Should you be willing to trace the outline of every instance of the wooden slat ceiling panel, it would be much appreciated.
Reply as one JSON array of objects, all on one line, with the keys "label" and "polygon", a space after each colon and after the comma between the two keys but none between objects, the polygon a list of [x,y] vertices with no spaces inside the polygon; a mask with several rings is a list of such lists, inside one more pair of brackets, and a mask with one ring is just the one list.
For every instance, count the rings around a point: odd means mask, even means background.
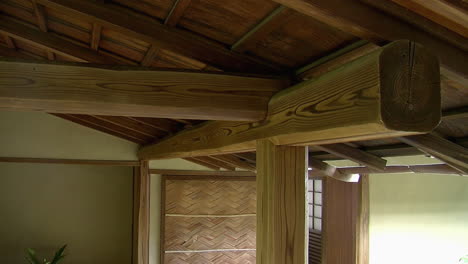
[{"label": "wooden slat ceiling panel", "polygon": [[160,19],[161,21],[165,19],[173,5],[176,0],[113,0],[109,2],[120,5],[141,13]]},{"label": "wooden slat ceiling panel", "polygon": [[192,0],[190,5],[185,11],[178,24],[180,26],[191,31],[195,32],[228,45],[231,45],[266,16],[275,9],[279,5],[268,0],[232,0],[228,1],[210,0]]},{"label": "wooden slat ceiling panel", "polygon": [[350,35],[334,29],[314,20],[314,19],[290,10],[286,10],[287,21],[282,23],[262,39],[257,41],[247,48],[246,52],[263,58],[270,61],[289,67],[299,67],[348,44],[349,44],[357,39]]}]

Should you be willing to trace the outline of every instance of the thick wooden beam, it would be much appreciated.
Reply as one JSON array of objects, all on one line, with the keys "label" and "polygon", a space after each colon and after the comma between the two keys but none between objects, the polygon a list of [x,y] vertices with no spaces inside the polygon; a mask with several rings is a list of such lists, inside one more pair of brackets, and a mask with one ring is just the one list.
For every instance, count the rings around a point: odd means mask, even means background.
[{"label": "thick wooden beam", "polygon": [[189,6],[191,2],[191,0],[176,0],[171,10],[163,23],[169,26],[176,26],[185,11]]},{"label": "thick wooden beam", "polygon": [[49,64],[45,62],[19,62],[3,60],[0,64],[0,108],[20,110],[38,110],[55,113],[65,113],[124,116],[178,118],[206,120],[262,120],[266,114],[268,101],[273,94],[285,86],[286,81],[255,77],[245,77],[221,74],[213,74],[198,72],[180,72],[144,70],[130,67],[114,67],[110,68],[91,66],[87,64]]},{"label": "thick wooden beam", "polygon": [[324,74],[334,70],[350,62],[368,54],[380,48],[378,46],[373,44],[366,41],[359,41],[352,44],[320,59],[315,61],[310,64],[300,68],[295,73],[297,78],[302,80],[306,80],[318,77]]},{"label": "thick wooden beam", "polygon": [[169,27],[133,13],[123,11],[113,7],[112,5],[99,3],[95,1],[51,0],[37,0],[37,2],[47,7],[93,23],[99,23],[106,27],[116,30],[130,37],[144,41],[154,45],[209,64],[227,71],[240,72],[244,72],[249,71],[253,73],[277,73],[279,69],[254,58],[239,54],[233,52],[219,44],[191,33],[179,30],[173,27]]},{"label": "thick wooden beam", "polygon": [[133,224],[133,264],[149,264],[149,246],[150,224],[150,174],[148,164],[146,161],[142,161],[140,167],[136,167],[134,170],[134,191],[133,195],[134,201]]},{"label": "thick wooden beam", "polygon": [[322,161],[309,157],[309,168],[312,168],[312,175],[317,176],[315,175],[329,177],[342,181],[347,182],[356,182],[360,179],[358,174],[347,174],[343,173],[340,171],[334,166],[328,164]]},{"label": "thick wooden beam", "polygon": [[322,22],[359,37],[378,43],[403,39],[407,39],[422,44],[429,50],[438,56],[441,63],[445,70],[459,76],[460,79],[466,79],[468,75],[467,71],[468,65],[468,54],[465,50],[450,44],[415,26],[380,11],[357,0],[273,0],[297,11],[310,16]]},{"label": "thick wooden beam", "polygon": [[267,119],[258,123],[235,122],[207,122],[193,129],[185,131],[158,143],[144,147],[138,152],[141,159],[155,159],[211,155],[251,151],[255,149],[255,141],[261,139],[270,139],[278,145],[314,145],[390,137],[431,131],[440,122],[440,91],[439,68],[436,58],[427,53],[425,49],[419,45],[406,41],[400,41],[391,44],[325,75],[301,83],[277,94],[270,100]]},{"label": "thick wooden beam", "polygon": [[82,62],[90,62],[100,64],[123,64],[116,60],[102,55],[97,52],[65,40],[51,33],[42,32],[21,24],[10,18],[0,16],[0,32],[1,32],[11,37],[28,43],[34,46],[40,47],[53,52],[54,53]]},{"label": "thick wooden beam", "polygon": [[307,253],[308,249],[307,242],[308,227],[307,200],[307,147],[277,146],[269,140],[260,140],[257,146],[257,160],[258,164],[257,181],[257,264],[300,264],[307,263]]},{"label": "thick wooden beam", "polygon": [[365,166],[372,168],[376,170],[384,170],[386,166],[387,161],[386,160],[356,148],[354,148],[344,144],[331,144],[329,145],[320,145],[315,147],[319,149],[333,154],[340,157],[351,160]]},{"label": "thick wooden beam", "polygon": [[428,154],[444,162],[455,169],[464,174],[468,174],[468,149],[437,136],[432,134],[428,134],[424,135],[420,135],[416,136],[404,137],[398,138],[403,142],[410,145],[415,147]]}]

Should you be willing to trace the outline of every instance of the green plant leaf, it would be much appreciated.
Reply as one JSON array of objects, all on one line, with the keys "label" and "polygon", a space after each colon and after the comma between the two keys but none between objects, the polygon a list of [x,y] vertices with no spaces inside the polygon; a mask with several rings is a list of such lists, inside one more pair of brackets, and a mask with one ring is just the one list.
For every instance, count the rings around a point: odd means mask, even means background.
[{"label": "green plant leaf", "polygon": [[63,254],[65,249],[66,249],[67,245],[65,245],[59,249],[55,254],[55,255],[53,259],[50,263],[51,264],[56,264],[61,260],[63,259],[65,255]]},{"label": "green plant leaf", "polygon": [[36,256],[36,252],[32,249],[31,248],[27,248],[27,252],[28,256],[25,258],[32,264],[40,264],[40,262],[37,258]]}]

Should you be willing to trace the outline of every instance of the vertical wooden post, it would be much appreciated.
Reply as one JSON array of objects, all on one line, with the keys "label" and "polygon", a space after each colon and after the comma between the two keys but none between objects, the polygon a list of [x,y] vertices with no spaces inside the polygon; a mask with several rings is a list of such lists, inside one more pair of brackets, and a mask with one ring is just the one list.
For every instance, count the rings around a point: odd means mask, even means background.
[{"label": "vertical wooden post", "polygon": [[329,178],[325,179],[323,233],[323,262],[329,264],[368,264],[368,226],[369,222],[368,183],[368,175],[361,175],[359,183],[348,183]]},{"label": "vertical wooden post", "polygon": [[141,161],[140,167],[135,167],[134,172],[134,192],[133,197],[134,201],[133,218],[133,264],[149,264],[149,245],[150,199],[150,177],[148,161]]},{"label": "vertical wooden post", "polygon": [[307,147],[277,146],[268,140],[259,140],[257,144],[257,264],[307,264],[307,243],[308,237],[307,226],[307,182],[308,174]]}]

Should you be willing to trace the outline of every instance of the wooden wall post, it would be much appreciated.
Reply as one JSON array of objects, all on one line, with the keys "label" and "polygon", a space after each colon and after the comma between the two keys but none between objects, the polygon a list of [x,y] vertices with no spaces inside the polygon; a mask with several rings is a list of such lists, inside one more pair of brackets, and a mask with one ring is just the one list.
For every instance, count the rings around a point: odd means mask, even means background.
[{"label": "wooden wall post", "polygon": [[325,180],[324,202],[323,235],[323,261],[327,264],[368,264],[368,235],[369,218],[368,175],[361,175],[359,183],[349,183],[329,178]]},{"label": "wooden wall post", "polygon": [[149,264],[149,240],[150,208],[150,177],[148,161],[141,161],[140,167],[135,167],[134,172],[134,188],[133,231],[133,264]]},{"label": "wooden wall post", "polygon": [[259,140],[257,144],[257,264],[307,264],[307,235],[307,184],[308,175],[307,147],[277,146],[268,140]]}]

